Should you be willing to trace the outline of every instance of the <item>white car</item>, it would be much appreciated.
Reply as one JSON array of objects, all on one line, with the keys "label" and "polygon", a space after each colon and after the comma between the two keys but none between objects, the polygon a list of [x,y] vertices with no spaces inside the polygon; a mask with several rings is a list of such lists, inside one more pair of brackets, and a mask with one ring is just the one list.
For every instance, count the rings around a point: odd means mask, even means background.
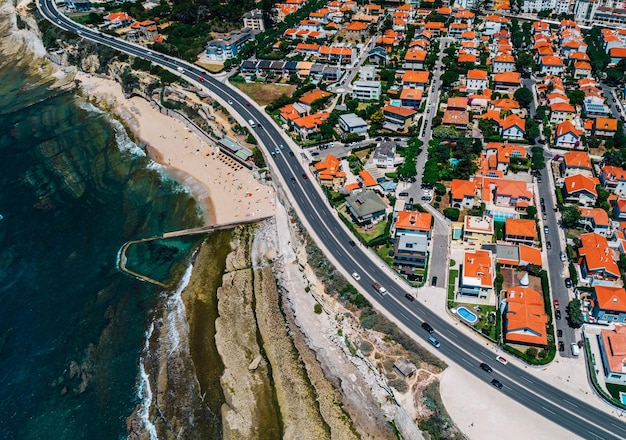
[{"label": "white car", "polygon": [[358,281],[362,278],[360,276],[357,272],[353,272],[355,273],[352,273],[352,277],[356,280]]},{"label": "white car", "polygon": [[229,100],[227,101],[229,105],[232,105],[233,103],[233,101],[231,100]]},{"label": "white car", "polygon": [[507,365],[508,363],[507,359],[499,355],[496,358],[497,361],[504,365]]}]

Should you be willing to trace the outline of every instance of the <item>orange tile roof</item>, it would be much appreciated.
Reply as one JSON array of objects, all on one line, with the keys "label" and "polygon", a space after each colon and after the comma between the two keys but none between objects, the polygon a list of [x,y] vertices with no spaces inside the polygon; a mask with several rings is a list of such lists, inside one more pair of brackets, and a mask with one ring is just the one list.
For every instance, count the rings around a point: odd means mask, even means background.
[{"label": "orange tile roof", "polygon": [[602,172],[607,180],[626,180],[626,170],[620,167],[608,165],[604,165],[602,168]]},{"label": "orange tile roof", "polygon": [[282,118],[287,121],[292,121],[301,117],[302,115],[296,110],[294,108],[292,104],[287,104],[279,109]]},{"label": "orange tile roof", "polygon": [[469,53],[464,52],[460,52],[458,56],[458,62],[461,63],[475,63],[478,59],[476,55]]},{"label": "orange tile roof", "polygon": [[596,304],[600,309],[621,312],[626,312],[626,290],[624,287],[608,286],[596,285],[594,287],[596,299]]},{"label": "orange tile roof", "polygon": [[617,325],[613,330],[605,329],[601,329],[601,335],[605,349],[605,355],[609,364],[609,370],[616,373],[623,374],[626,363],[626,326]]},{"label": "orange tile roof", "polygon": [[368,171],[363,170],[359,172],[359,175],[365,187],[369,187],[376,186],[377,184],[376,180],[374,179]]},{"label": "orange tile roof", "polygon": [[445,110],[444,115],[442,121],[443,124],[460,125],[468,126],[469,121],[469,115],[467,111],[451,110]]},{"label": "orange tile roof", "polygon": [[404,87],[401,91],[400,98],[401,99],[411,100],[415,100],[420,101],[422,98],[423,94],[423,90],[421,89]]},{"label": "orange tile roof", "polygon": [[433,218],[432,214],[412,211],[399,211],[397,214],[395,225],[396,230],[401,229],[406,230],[425,231],[429,231],[431,228]]},{"label": "orange tile roof", "polygon": [[543,266],[541,251],[539,248],[534,247],[523,244],[519,244],[519,255],[520,261],[525,262],[539,266]]},{"label": "orange tile roof", "polygon": [[544,56],[540,58],[540,64],[550,66],[559,66],[563,67],[564,65],[562,59],[557,56]]},{"label": "orange tile roof", "polygon": [[571,104],[563,102],[556,102],[558,103],[549,104],[549,107],[551,111],[556,112],[554,111],[559,112],[574,113],[575,112],[575,108]]},{"label": "orange tile roof", "polygon": [[579,61],[574,63],[574,66],[576,70],[591,70],[591,66],[590,63],[582,61]]},{"label": "orange tile roof", "polygon": [[104,17],[110,21],[120,20],[118,21],[129,21],[133,20],[133,18],[125,12],[113,12],[115,13],[110,13],[108,16]]},{"label": "orange tile roof", "polygon": [[487,71],[476,69],[470,69],[472,70],[468,70],[467,77],[469,79],[474,79],[487,80],[487,75],[488,75]]},{"label": "orange tile roof", "polygon": [[321,46],[319,50],[320,55],[329,55],[348,56],[352,56],[354,50],[350,47],[330,46]]},{"label": "orange tile roof", "polygon": [[532,200],[533,196],[532,192],[528,190],[527,183],[523,181],[518,180],[506,179],[489,179],[484,182],[489,184],[494,183],[496,188],[496,194],[503,196],[509,196],[512,198],[521,199]]},{"label": "orange tile roof", "polygon": [[345,188],[348,193],[352,192],[352,191],[360,188],[360,187],[359,183],[355,182],[350,184],[345,185]]},{"label": "orange tile roof", "polygon": [[425,24],[425,28],[428,29],[441,30],[445,29],[445,27],[444,23],[440,22],[432,22],[430,21]]},{"label": "orange tile roof", "polygon": [[566,166],[569,167],[574,167],[581,168],[589,170],[593,170],[591,160],[587,152],[583,151],[570,151],[563,154],[563,158]]},{"label": "orange tile roof", "polygon": [[293,124],[298,127],[304,128],[311,129],[315,128],[328,118],[329,114],[328,112],[321,112],[315,114],[301,117],[293,120]]},{"label": "orange tile roof", "polygon": [[319,162],[315,164],[315,169],[319,172],[325,171],[323,172],[329,173],[333,175],[338,171],[340,171],[341,164],[340,160],[330,153],[324,160]]},{"label": "orange tile roof", "polygon": [[578,253],[584,260],[587,266],[588,270],[593,272],[601,270],[617,278],[620,274],[619,268],[613,257],[612,252],[609,248],[607,238],[596,233],[587,233],[580,236],[582,246],[578,249]]},{"label": "orange tile roof", "polygon": [[626,48],[624,47],[614,47],[616,48],[611,48],[609,51],[609,56],[613,58],[626,58]]},{"label": "orange tile roof", "polygon": [[607,213],[604,209],[600,208],[579,208],[580,213],[582,218],[593,218],[595,224],[602,226],[609,226],[610,223],[609,218]]},{"label": "orange tile roof", "polygon": [[575,175],[566,177],[564,180],[564,184],[563,186],[567,193],[570,194],[585,190],[592,194],[595,197],[597,197],[596,185],[600,183],[597,178],[590,178],[585,176],[581,174],[575,174]]},{"label": "orange tile roof", "polygon": [[509,83],[520,84],[521,82],[521,78],[520,73],[516,72],[500,72],[502,73],[498,73],[494,74],[494,82]]},{"label": "orange tile roof", "polygon": [[512,235],[520,237],[524,237],[533,239],[533,240],[537,238],[536,224],[534,220],[526,219],[519,219],[507,218],[505,221],[505,231],[506,235]]},{"label": "orange tile roof", "polygon": [[463,278],[469,277],[479,279],[480,281],[480,285],[484,287],[493,287],[493,278],[492,273],[493,263],[491,257],[491,252],[484,250],[475,250],[474,252],[466,251],[464,255]]},{"label": "orange tile roof", "polygon": [[571,133],[577,137],[579,137],[583,134],[583,130],[578,130],[571,122],[567,120],[561,123],[559,123],[556,127],[555,137],[561,136],[568,133]]},{"label": "orange tile roof", "polygon": [[414,110],[409,109],[405,107],[401,107],[389,105],[387,105],[381,109],[384,112],[393,113],[402,116],[407,117],[412,115],[416,113],[416,111]]},{"label": "orange tile roof", "polygon": [[535,290],[528,287],[517,286],[507,290],[506,299],[507,306],[505,316],[506,335],[505,337],[506,341],[545,346],[547,344],[547,337],[546,326],[548,318],[545,312],[545,306],[543,298],[541,294]]},{"label": "orange tile roof", "polygon": [[421,70],[417,71],[418,70],[406,70],[402,78],[402,82],[404,83],[408,82],[413,83],[420,83],[424,84],[428,83],[430,72]]},{"label": "orange tile roof", "polygon": [[468,180],[453,179],[451,182],[451,194],[452,198],[457,200],[462,199],[466,197],[475,197],[476,193],[477,187],[476,183]]},{"label": "orange tile roof", "polygon": [[516,126],[522,130],[523,131],[525,131],[525,120],[521,118],[515,114],[508,115],[505,119],[500,121],[500,125],[504,131],[505,130],[508,129],[514,126]]},{"label": "orange tile roof", "polygon": [[465,19],[469,19],[475,17],[475,14],[470,11],[466,9],[461,9],[460,11],[455,14],[455,18]]},{"label": "orange tile roof", "polygon": [[362,22],[355,21],[350,23],[346,26],[346,30],[349,31],[363,31],[367,29],[368,25]]},{"label": "orange tile roof", "polygon": [[319,99],[324,99],[332,95],[330,92],[323,91],[320,89],[315,89],[303,95],[298,101],[304,104],[311,105],[315,101]]},{"label": "orange tile roof", "polygon": [[493,105],[495,108],[499,108],[501,110],[515,110],[520,108],[519,104],[516,100],[507,98],[504,98],[496,100],[493,101]]},{"label": "orange tile roof", "polygon": [[406,52],[404,60],[415,61],[424,61],[427,55],[427,51],[420,49],[410,49]]},{"label": "orange tile roof", "polygon": [[468,103],[468,98],[464,97],[452,97],[448,99],[447,103],[447,107],[450,108],[461,108],[465,109],[467,107]]},{"label": "orange tile roof", "polygon": [[618,124],[618,120],[614,118],[608,118],[600,117],[595,119],[595,129],[597,130],[610,131],[617,131]]},{"label": "orange tile roof", "polygon": [[296,51],[310,51],[315,52],[319,51],[320,45],[311,43],[298,43],[295,48]]}]

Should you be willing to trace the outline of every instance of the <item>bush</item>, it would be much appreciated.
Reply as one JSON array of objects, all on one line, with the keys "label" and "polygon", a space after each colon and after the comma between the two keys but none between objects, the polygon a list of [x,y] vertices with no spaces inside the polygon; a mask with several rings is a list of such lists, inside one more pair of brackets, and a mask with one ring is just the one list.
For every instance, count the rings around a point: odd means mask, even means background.
[{"label": "bush", "polygon": [[459,218],[460,214],[460,210],[457,208],[445,208],[443,214],[448,218],[453,221],[457,221]]},{"label": "bush", "polygon": [[531,357],[533,358],[537,357],[538,352],[537,348],[533,347],[529,347],[526,351],[526,354]]},{"label": "bush", "polygon": [[359,348],[362,352],[366,354],[366,355],[372,352],[374,347],[373,346],[370,342],[366,341],[362,341]]},{"label": "bush", "polygon": [[314,306],[314,312],[317,314],[321,314],[323,312],[323,308],[322,308],[321,304],[317,303]]}]

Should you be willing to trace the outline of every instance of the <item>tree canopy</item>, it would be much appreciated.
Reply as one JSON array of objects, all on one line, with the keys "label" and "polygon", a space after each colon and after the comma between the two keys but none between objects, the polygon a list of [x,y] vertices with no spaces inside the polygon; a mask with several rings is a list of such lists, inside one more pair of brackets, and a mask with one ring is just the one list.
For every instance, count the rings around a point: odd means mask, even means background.
[{"label": "tree canopy", "polygon": [[517,102],[523,107],[528,107],[531,102],[533,102],[533,94],[529,89],[525,87],[521,87],[514,92],[514,97]]}]

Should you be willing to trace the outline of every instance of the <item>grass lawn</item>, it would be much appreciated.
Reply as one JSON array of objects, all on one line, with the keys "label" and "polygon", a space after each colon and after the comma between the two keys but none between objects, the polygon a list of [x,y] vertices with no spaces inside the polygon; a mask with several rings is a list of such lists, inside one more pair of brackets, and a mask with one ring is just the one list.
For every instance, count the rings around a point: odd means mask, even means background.
[{"label": "grass lawn", "polygon": [[385,244],[387,245],[377,247],[376,252],[381,258],[385,263],[391,267],[393,267],[393,257],[389,255],[390,251],[394,250],[393,249],[393,245],[391,244]]},{"label": "grass lawn", "polygon": [[455,269],[451,269],[449,272],[448,296],[448,301],[454,301],[454,293],[456,284],[456,280],[458,277],[459,271]]},{"label": "grass lawn", "polygon": [[223,63],[207,63],[197,62],[196,64],[202,67],[212,73],[216,73],[222,70],[223,68]]},{"label": "grass lawn", "polygon": [[296,89],[296,85],[261,84],[263,83],[232,83],[258,104],[262,106],[266,105],[274,101],[284,94],[284,95],[291,96]]},{"label": "grass lawn", "polygon": [[361,235],[365,240],[367,242],[383,234],[385,230],[387,223],[386,221],[382,221],[375,224],[373,228],[366,230],[363,228],[359,228],[358,230]]}]

